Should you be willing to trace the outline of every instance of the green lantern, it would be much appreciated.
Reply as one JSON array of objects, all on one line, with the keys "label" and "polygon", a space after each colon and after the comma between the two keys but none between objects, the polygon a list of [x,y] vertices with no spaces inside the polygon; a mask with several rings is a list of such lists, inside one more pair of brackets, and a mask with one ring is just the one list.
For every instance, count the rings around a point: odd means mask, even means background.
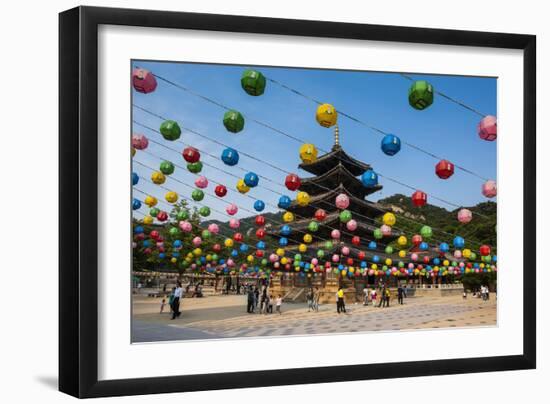
[{"label": "green lantern", "polygon": [[317,257],[320,258],[324,257],[324,250],[321,249],[317,251]]},{"label": "green lantern", "polygon": [[474,261],[475,261],[477,257],[476,253],[472,252],[471,253],[469,259],[469,260]]},{"label": "green lantern", "polygon": [[171,227],[169,231],[169,234],[174,237],[175,235],[176,237],[179,233],[179,232],[178,228],[174,227]]},{"label": "green lantern", "polygon": [[228,110],[224,115],[223,119],[223,123],[225,127],[229,132],[236,133],[240,132],[244,127],[244,123],[245,123],[243,115],[239,112],[234,110]]},{"label": "green lantern", "polygon": [[189,212],[186,210],[181,210],[177,213],[176,217],[178,221],[183,221],[188,219],[189,217]]},{"label": "green lantern", "polygon": [[160,127],[160,131],[164,139],[172,141],[176,140],[180,137],[181,133],[181,130],[177,122],[171,120],[167,120],[162,123]]},{"label": "green lantern", "polygon": [[245,70],[241,78],[241,85],[245,92],[253,96],[258,96],[263,94],[265,89],[266,84],[266,80],[264,75],[260,72],[253,70]]},{"label": "green lantern", "polygon": [[163,161],[160,165],[160,170],[163,174],[168,175],[172,174],[173,173],[175,169],[174,164],[169,161]]},{"label": "green lantern", "polygon": [[350,211],[348,210],[343,210],[342,212],[341,210],[339,217],[341,222],[345,223],[349,222],[352,218],[352,215]]},{"label": "green lantern", "polygon": [[204,198],[204,193],[203,191],[199,189],[195,189],[194,191],[193,189],[192,196],[191,194],[193,200],[196,201],[202,201]]},{"label": "green lantern", "polygon": [[209,239],[211,235],[211,233],[207,230],[206,229],[202,231],[201,236],[203,240]]},{"label": "green lantern", "polygon": [[319,224],[315,221],[311,221],[308,225],[308,230],[311,232],[316,232],[319,228]]},{"label": "green lantern", "polygon": [[300,255],[302,254],[295,254],[294,259],[297,262],[301,261],[302,256]]},{"label": "green lantern", "polygon": [[422,110],[427,108],[433,103],[434,95],[434,90],[432,85],[426,81],[420,80],[413,83],[409,89],[408,95],[409,103],[412,107],[418,110]]},{"label": "green lantern", "polygon": [[209,207],[205,206],[202,207],[198,210],[200,211],[198,211],[201,216],[205,217],[209,216],[211,212]]},{"label": "green lantern", "polygon": [[159,214],[160,210],[158,208],[154,207],[152,208],[151,208],[149,212],[150,216],[155,217]]},{"label": "green lantern", "polygon": [[393,247],[389,246],[388,245],[385,249],[385,253],[388,254],[392,254],[393,252]]},{"label": "green lantern", "polygon": [[334,244],[330,241],[326,241],[324,245],[326,250],[328,250],[332,249],[333,245]]},{"label": "green lantern", "polygon": [[196,174],[201,172],[203,167],[203,166],[202,162],[198,161],[194,163],[188,163],[187,165],[187,169],[192,173]]},{"label": "green lantern", "polygon": [[383,238],[383,234],[381,230],[378,228],[377,228],[373,231],[373,235],[375,239],[379,239]]},{"label": "green lantern", "polygon": [[424,239],[428,239],[432,237],[432,230],[430,226],[429,226],[426,225],[421,228],[420,233],[423,238]]}]

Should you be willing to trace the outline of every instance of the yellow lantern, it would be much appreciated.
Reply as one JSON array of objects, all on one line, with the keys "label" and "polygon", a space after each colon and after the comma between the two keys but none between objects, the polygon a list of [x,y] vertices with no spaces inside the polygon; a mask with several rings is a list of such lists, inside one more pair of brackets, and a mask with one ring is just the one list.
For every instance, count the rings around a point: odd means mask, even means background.
[{"label": "yellow lantern", "polygon": [[304,253],[307,251],[307,246],[304,244],[300,244],[298,250],[299,248],[299,252]]},{"label": "yellow lantern", "polygon": [[213,260],[212,259],[212,255],[211,254],[207,254],[206,256],[206,260],[209,261]]},{"label": "yellow lantern", "polygon": [[177,193],[173,191],[170,191],[166,193],[165,196],[166,201],[170,203],[175,203],[178,199],[178,195]]},{"label": "yellow lantern", "polygon": [[244,179],[239,179],[237,183],[236,187],[239,193],[243,194],[247,193],[250,189],[250,187],[248,187],[244,181]]},{"label": "yellow lantern", "polygon": [[450,264],[448,260],[444,260],[443,263],[443,265],[447,267],[448,265],[449,267],[449,263]]},{"label": "yellow lantern", "polygon": [[343,277],[346,276],[347,272],[346,270],[342,270],[341,273],[341,274]]},{"label": "yellow lantern", "polygon": [[355,270],[354,267],[349,267],[348,269],[349,273],[353,274]]},{"label": "yellow lantern", "polygon": [[143,222],[144,224],[148,224],[148,225],[153,223],[154,220],[152,216],[151,216],[148,215],[143,218]]},{"label": "yellow lantern", "polygon": [[303,207],[308,205],[310,201],[310,195],[306,192],[302,191],[297,194],[296,200],[298,204],[298,205]]},{"label": "yellow lantern", "polygon": [[314,162],[317,158],[318,152],[316,147],[312,144],[304,144],[300,147],[299,151],[300,159],[301,159],[303,163],[309,164]]},{"label": "yellow lantern", "polygon": [[308,244],[312,242],[313,239],[311,234],[305,234],[303,237],[303,241]]},{"label": "yellow lantern", "polygon": [[[397,241],[400,246],[405,246],[407,243],[407,238],[403,235],[399,237]],[[395,224],[395,219],[394,222]]]},{"label": "yellow lantern", "polygon": [[394,226],[396,222],[396,218],[394,214],[390,212],[388,212],[384,214],[382,220],[385,225],[390,226]]},{"label": "yellow lantern", "polygon": [[154,196],[147,195],[144,200],[144,203],[150,207],[157,205],[158,201]]},{"label": "yellow lantern", "polygon": [[371,265],[371,269],[376,270],[377,270],[378,266],[376,263],[374,263]]},{"label": "yellow lantern", "polygon": [[292,222],[294,219],[294,214],[288,211],[283,214],[283,221],[287,223]]},{"label": "yellow lantern", "polygon": [[462,252],[462,256],[465,258],[470,258],[471,254],[471,250],[469,249],[464,249]]},{"label": "yellow lantern", "polygon": [[285,254],[285,250],[281,248],[279,248],[276,250],[276,254],[280,257],[283,257]]},{"label": "yellow lantern", "polygon": [[388,266],[392,265],[392,260],[389,258],[388,257],[385,261],[385,264]]},{"label": "yellow lantern", "polygon": [[400,258],[405,258],[406,256],[406,251],[404,250],[400,250],[399,253],[398,252]]},{"label": "yellow lantern", "polygon": [[178,260],[174,257],[173,258],[172,256],[171,261],[174,265],[177,261]]},{"label": "yellow lantern", "polygon": [[485,263],[480,263],[480,267],[481,269],[485,268]]},{"label": "yellow lantern", "polygon": [[316,119],[318,123],[322,126],[327,128],[332,126],[336,124],[337,120],[337,112],[334,107],[330,104],[323,104],[318,107],[316,114]]},{"label": "yellow lantern", "polygon": [[200,248],[195,248],[193,251],[194,256],[198,257],[198,256],[202,255],[202,249]]},{"label": "yellow lantern", "polygon": [[189,259],[192,259],[193,257],[193,253],[191,252],[189,252],[186,257]]},{"label": "yellow lantern", "polygon": [[164,183],[166,179],[165,175],[162,172],[158,171],[154,171],[151,175],[151,179],[153,183],[159,185]]},{"label": "yellow lantern", "polygon": [[226,238],[228,239],[225,239],[224,243],[225,247],[229,248],[233,247],[234,242],[233,241],[231,238]]},{"label": "yellow lantern", "polygon": [[287,257],[283,257],[284,258],[281,258],[280,262],[282,263],[280,264],[286,265],[288,263],[288,259]]},{"label": "yellow lantern", "polygon": [[248,255],[247,257],[247,261],[250,263],[252,263],[254,260],[254,256],[252,255]]}]

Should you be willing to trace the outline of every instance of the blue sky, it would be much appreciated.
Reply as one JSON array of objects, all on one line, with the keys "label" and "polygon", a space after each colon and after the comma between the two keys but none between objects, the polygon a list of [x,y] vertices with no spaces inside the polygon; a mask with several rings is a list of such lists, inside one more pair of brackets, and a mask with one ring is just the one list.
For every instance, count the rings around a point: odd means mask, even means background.
[{"label": "blue sky", "polygon": [[[241,153],[238,166],[231,167],[224,165],[219,158],[224,147],[185,130],[177,142],[168,142],[159,134],[134,124],[132,133],[142,133],[151,140],[168,146],[173,152],[150,141],[147,151],[138,151],[134,159],[133,171],[148,179],[153,171],[138,163],[157,169],[164,158],[179,166],[163,186],[190,200],[195,175],[184,169],[186,164],[180,153],[189,144],[204,152],[201,158],[205,165],[201,174],[209,179],[211,185],[204,191],[213,195],[215,185],[222,182],[229,190],[223,202],[208,194],[197,206],[208,205],[214,210],[211,217],[226,221],[228,216],[215,211],[223,211],[230,201],[240,207],[238,217],[251,216],[255,199],[262,199],[267,203],[266,211],[275,211],[279,195],[286,194],[292,198],[295,194],[284,187],[285,174],[268,166],[264,161],[303,177],[311,175],[298,169],[300,161],[298,151],[301,144],[253,122],[250,117],[328,151],[333,143],[333,129],[322,128],[315,120],[316,104],[268,81],[265,93],[258,97],[249,96],[240,87],[240,77],[245,67],[238,66],[136,61],[132,65],[142,67],[241,112],[246,121],[244,130],[237,134],[227,132],[222,123],[223,109],[160,80],[156,90],[149,94],[133,93],[134,104],[178,122],[180,126],[189,128],[236,149]],[[360,72],[262,67],[254,67],[265,75],[314,98],[332,104],[340,110],[386,132],[471,170],[486,178],[496,179],[496,142],[485,142],[478,137],[476,128],[479,116],[437,95],[433,104],[425,111],[416,111],[408,105],[407,92],[411,82],[396,73]],[[480,193],[483,180],[457,169],[449,180],[441,180],[435,175],[434,168],[437,160],[404,145],[399,153],[390,158],[380,150],[381,135],[343,116],[339,116],[340,142],[349,155],[372,165],[375,171],[386,177],[390,177],[461,206],[470,206],[487,199]],[[427,75],[414,74],[413,78],[428,80],[437,90],[463,102],[486,114],[496,115],[497,78],[487,78]],[[274,183],[261,178],[260,184],[245,196],[238,194],[235,188],[237,177],[244,177],[245,169],[271,179]],[[398,193],[410,195],[412,190],[380,177],[383,190],[370,196],[373,201]],[[163,201],[166,190],[140,179],[133,196],[143,201],[145,191]],[[133,120],[158,130],[163,120],[134,108]],[[429,197],[429,202],[452,210],[451,206]],[[253,155],[259,161],[244,156],[243,152]],[[158,207],[168,211],[168,205],[161,203]],[[146,215],[145,206],[138,211]]]}]

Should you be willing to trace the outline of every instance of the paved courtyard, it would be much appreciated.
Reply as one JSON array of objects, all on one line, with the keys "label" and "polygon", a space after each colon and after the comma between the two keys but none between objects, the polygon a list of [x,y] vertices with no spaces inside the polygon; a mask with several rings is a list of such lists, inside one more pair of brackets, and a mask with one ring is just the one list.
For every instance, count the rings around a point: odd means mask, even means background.
[{"label": "paved courtyard", "polygon": [[335,304],[320,305],[319,312],[308,312],[306,303],[283,303],[283,314],[246,314],[246,297],[231,295],[229,296],[210,296],[203,298],[183,299],[181,307],[182,316],[175,320],[171,320],[166,305],[164,314],[159,314],[160,299],[134,296],[132,333],[134,342],[145,342],[199,339],[320,334],[350,332],[405,330],[415,329],[490,326],[496,326],[496,302],[493,294],[488,302],[471,296],[464,300],[461,296],[433,297],[413,297],[405,300],[405,305],[398,305],[393,300],[390,308],[381,308],[356,304],[346,305],[348,314],[337,314]]}]

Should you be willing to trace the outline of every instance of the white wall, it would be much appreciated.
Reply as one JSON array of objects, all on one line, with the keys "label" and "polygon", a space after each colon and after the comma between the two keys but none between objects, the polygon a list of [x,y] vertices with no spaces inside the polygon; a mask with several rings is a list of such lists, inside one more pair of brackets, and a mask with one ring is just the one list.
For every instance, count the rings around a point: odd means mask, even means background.
[{"label": "white wall", "polygon": [[[22,1],[8,3],[3,10],[1,29],[0,97],[2,122],[0,133],[0,163],[1,167],[0,210],[1,270],[3,274],[0,286],[0,343],[1,395],[4,402],[65,402],[71,399],[56,391],[57,357],[57,29],[57,13],[79,3],[66,0],[54,2]],[[545,176],[549,171],[548,162],[542,161],[543,153],[550,145],[548,138],[549,124],[542,112],[550,110],[550,102],[545,97],[549,87],[550,55],[550,28],[547,22],[548,12],[541,1],[504,2],[498,1],[426,1],[424,5],[414,1],[371,2],[347,0],[306,2],[290,1],[235,0],[229,1],[202,0],[198,2],[142,1],[89,1],[88,5],[160,9],[354,22],[526,33],[538,35],[538,149],[538,206],[538,246],[546,246],[550,240],[543,227],[548,225],[548,211],[543,202],[550,197]],[[462,403],[485,399],[494,402],[512,402],[547,395],[547,383],[550,376],[549,322],[546,310],[550,309],[549,300],[544,298],[549,289],[544,287],[543,264],[539,261],[539,287],[538,370],[530,371],[405,379],[213,392],[113,399],[117,401],[152,403],[185,400],[195,403],[220,402],[233,403],[251,400],[267,403],[296,402],[300,400],[333,403],[360,397],[369,402],[401,400],[408,403]]]}]

